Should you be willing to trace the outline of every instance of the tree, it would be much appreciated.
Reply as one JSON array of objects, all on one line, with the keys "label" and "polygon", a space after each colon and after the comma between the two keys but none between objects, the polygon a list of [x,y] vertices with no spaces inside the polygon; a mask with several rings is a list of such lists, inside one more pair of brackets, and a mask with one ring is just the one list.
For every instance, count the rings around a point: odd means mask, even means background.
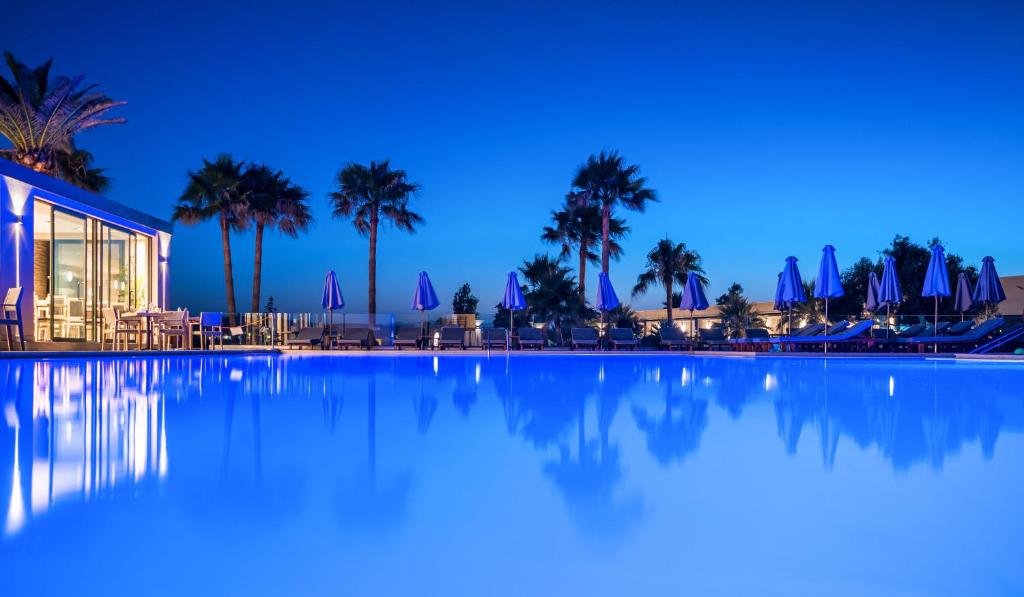
[{"label": "tree", "polygon": [[743,287],[737,283],[733,283],[725,294],[716,299],[720,314],[723,328],[727,335],[733,338],[745,337],[747,328],[762,327],[766,324],[764,319],[758,314],[753,305],[743,294]]},{"label": "tree", "polygon": [[554,330],[557,336],[559,345],[564,342],[563,328],[565,324],[579,320],[592,319],[595,315],[593,310],[579,304],[576,298],[579,292],[576,280],[571,274],[571,270],[559,264],[559,260],[549,255],[537,255],[530,261],[525,261],[520,270],[526,283],[524,295],[532,318],[545,324],[545,329]]},{"label": "tree", "polygon": [[591,155],[585,164],[578,168],[572,183],[575,193],[574,198],[580,206],[587,204],[599,207],[601,216],[601,262],[602,272],[608,273],[611,254],[612,220],[615,208],[620,205],[628,209],[643,212],[647,202],[657,200],[655,192],[645,186],[648,181],[639,175],[639,167],[635,165],[625,165],[619,153],[602,151],[597,155]]},{"label": "tree", "polygon": [[880,260],[874,262],[866,257],[862,257],[841,273],[841,281],[844,291],[844,296],[830,299],[830,313],[840,317],[853,318],[858,318],[864,313],[867,296],[867,287],[869,275],[874,272],[880,282],[884,264]]},{"label": "tree", "polygon": [[[671,307],[674,309],[678,309],[682,302],[682,291],[674,291],[671,298]],[[670,305],[667,301],[662,301],[662,306],[667,309]]]},{"label": "tree", "polygon": [[202,169],[187,172],[188,182],[172,213],[172,220],[191,226],[217,217],[221,233],[227,305],[227,310],[231,319],[236,312],[236,305],[233,280],[233,267],[229,233],[245,229],[248,224],[241,190],[244,162],[236,162],[228,154],[220,154],[213,163],[204,158]]},{"label": "tree", "polygon": [[672,321],[672,301],[674,284],[686,285],[687,275],[695,275],[702,284],[707,284],[707,280],[701,265],[701,259],[698,253],[687,249],[685,243],[673,243],[670,239],[666,238],[659,241],[653,249],[647,255],[646,269],[638,276],[636,284],[632,291],[634,297],[645,292],[652,287],[659,285],[665,290],[665,301],[667,312],[667,320]]},{"label": "tree", "polygon": [[255,242],[253,280],[251,310],[256,313],[259,309],[261,289],[263,242],[265,228],[269,227],[295,239],[300,232],[307,230],[314,220],[307,201],[309,194],[306,190],[295,184],[280,171],[275,171],[264,165],[250,165],[244,172],[241,185],[245,217],[251,220],[255,228]]},{"label": "tree", "polygon": [[278,311],[275,304],[274,298],[273,296],[269,296],[264,308],[264,312],[269,313],[275,313]]},{"label": "tree", "polygon": [[51,59],[34,70],[17,61],[11,53],[5,52],[6,61],[12,76],[10,81],[0,75],[0,134],[9,140],[13,147],[1,151],[17,163],[43,173],[65,179],[80,186],[89,179],[78,178],[75,163],[91,162],[91,155],[78,153],[72,140],[79,132],[100,126],[125,122],[125,118],[106,118],[107,112],[127,102],[115,101],[95,91],[95,85],[83,85],[84,76],[50,78]]},{"label": "tree", "polygon": [[351,219],[357,231],[369,239],[368,271],[368,312],[372,322],[376,311],[376,268],[378,232],[382,220],[401,230],[412,233],[423,223],[423,217],[410,210],[408,205],[411,198],[421,187],[417,184],[409,181],[405,170],[391,170],[390,159],[379,162],[373,161],[368,166],[349,162],[336,176],[337,191],[330,193],[329,197],[334,207],[333,216],[342,219]]},{"label": "tree", "polygon": [[802,319],[805,325],[825,322],[823,306],[813,295],[814,291],[814,279],[807,281],[803,281],[804,293],[807,298],[805,302],[793,304],[792,311],[793,315],[798,319]]},{"label": "tree", "polygon": [[635,335],[639,335],[642,331],[642,325],[637,314],[628,304],[622,303],[617,307],[608,312],[608,321],[613,327],[620,328],[631,329]]},{"label": "tree", "polygon": [[[882,256],[893,256],[896,264],[896,270],[904,295],[904,300],[899,306],[900,312],[907,314],[923,315],[932,314],[934,307],[934,298],[920,296],[928,263],[930,259],[930,248],[941,241],[934,237],[926,246],[915,243],[908,236],[897,235],[889,246],[882,251]],[[956,280],[961,272],[965,272],[973,288],[977,281],[978,273],[974,267],[964,267],[962,258],[954,253],[946,252],[946,264],[951,286],[951,290],[955,290]],[[939,300],[940,313],[953,314],[953,300]]]},{"label": "tree", "polygon": [[478,306],[479,300],[473,293],[468,282],[462,285],[453,296],[452,308],[454,314],[475,314]]},{"label": "tree", "polygon": [[94,157],[89,151],[76,147],[73,141],[69,141],[68,151],[59,151],[54,154],[58,176],[64,180],[92,193],[104,193],[110,188],[111,180],[104,169],[93,167]]},{"label": "tree", "polygon": [[[579,295],[579,301],[582,306],[586,304],[586,291],[585,284],[587,262],[598,264],[598,256],[594,249],[600,245],[602,225],[600,208],[594,205],[583,203],[579,200],[579,193],[570,192],[562,209],[552,212],[552,225],[544,228],[541,238],[548,243],[561,245],[560,259],[566,260],[574,249],[578,251]],[[609,223],[609,255],[616,260],[622,255],[622,248],[618,242],[630,231],[622,219],[612,217]]]}]

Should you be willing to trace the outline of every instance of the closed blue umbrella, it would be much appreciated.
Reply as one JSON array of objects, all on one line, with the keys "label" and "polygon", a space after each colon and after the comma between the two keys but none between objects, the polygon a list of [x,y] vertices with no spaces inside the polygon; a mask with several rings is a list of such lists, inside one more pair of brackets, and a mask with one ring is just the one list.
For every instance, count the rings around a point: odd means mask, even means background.
[{"label": "closed blue umbrella", "polygon": [[880,284],[878,278],[874,272],[870,272],[868,277],[867,286],[867,292],[865,304],[865,308],[870,311],[875,312],[882,306],[882,302],[878,299]]},{"label": "closed blue umbrella", "polygon": [[329,315],[329,325],[333,326],[333,312],[334,310],[343,308],[345,304],[335,272],[331,269],[326,276],[322,293],[321,303],[324,310],[328,311]]},{"label": "closed blue umbrella", "polygon": [[964,321],[964,313],[974,307],[969,282],[965,272],[960,272],[958,278],[956,291],[954,297],[954,309],[961,313],[961,321]]},{"label": "closed blue umbrella", "polygon": [[[823,249],[817,277],[815,281],[814,296],[825,301],[825,314],[826,326],[825,335],[828,335],[828,304],[829,298],[836,298],[844,295],[837,264],[835,258],[835,248],[831,245],[826,245]],[[827,353],[827,342],[824,347]]]},{"label": "closed blue umbrella", "polygon": [[602,329],[604,326],[606,313],[618,307],[620,302],[608,277],[605,272],[599,272],[596,302],[596,306],[602,315]]},{"label": "closed blue umbrella", "polygon": [[[922,297],[934,297],[934,329],[937,329],[938,317],[938,298],[950,296],[950,289],[944,249],[941,245],[937,244],[931,248],[931,254],[922,290]],[[937,352],[937,342],[934,350]]]},{"label": "closed blue umbrella", "polygon": [[418,281],[414,297],[411,306],[412,310],[417,310],[421,312],[421,332],[422,332],[426,311],[435,309],[440,303],[435,292],[428,275],[425,271],[420,271]]},{"label": "closed blue umbrella", "polygon": [[972,297],[975,303],[984,303],[988,305],[995,305],[1005,300],[1006,296],[998,275],[994,265],[994,260],[990,255],[983,258],[981,271],[979,273],[979,278]]},{"label": "closed blue umbrella", "polygon": [[511,337],[513,326],[513,317],[514,311],[526,309],[527,306],[525,298],[522,292],[515,272],[508,272],[507,281],[502,300],[502,306],[510,311],[510,323],[507,337]]},{"label": "closed blue umbrella", "polygon": [[781,271],[777,276],[777,284],[774,301],[774,309],[781,312],[787,309],[787,305],[782,298],[783,286],[783,276]]},{"label": "closed blue umbrella", "polygon": [[709,308],[709,303],[706,297],[703,289],[703,285],[697,276],[692,273],[688,273],[686,284],[683,293],[680,306],[683,309],[689,310],[691,314],[691,333],[694,328],[693,311],[698,310],[703,310]]},{"label": "closed blue umbrella", "polygon": [[797,264],[798,258],[791,256],[786,258],[786,264],[781,275],[780,286],[780,290],[777,294],[777,302],[785,306],[789,313],[789,333],[792,334],[792,304],[805,302],[807,300],[804,290],[801,276]]},{"label": "closed blue umbrella", "polygon": [[889,335],[889,319],[891,306],[901,303],[903,298],[901,286],[896,273],[895,258],[891,256],[887,256],[884,260],[884,267],[881,281],[878,293],[878,299],[886,308],[886,334]]},{"label": "closed blue umbrella", "polygon": [[619,306],[620,302],[610,281],[606,273],[600,271],[598,282],[596,306],[599,311],[605,312],[613,310]]}]

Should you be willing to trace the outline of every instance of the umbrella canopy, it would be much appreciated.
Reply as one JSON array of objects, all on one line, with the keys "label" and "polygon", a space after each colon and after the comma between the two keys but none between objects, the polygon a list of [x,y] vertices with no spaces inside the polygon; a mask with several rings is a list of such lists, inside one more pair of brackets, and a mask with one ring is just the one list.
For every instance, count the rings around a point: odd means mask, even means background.
[{"label": "umbrella canopy", "polygon": [[786,264],[781,276],[780,285],[780,291],[777,295],[777,301],[779,300],[789,308],[794,303],[801,303],[807,300],[798,266],[796,257],[791,256],[786,258]]},{"label": "umbrella canopy", "polygon": [[774,309],[778,311],[782,311],[786,310],[788,306],[782,298],[783,286],[783,277],[781,271],[777,276],[777,285],[775,293]]},{"label": "umbrella canopy", "polygon": [[971,309],[974,305],[971,294],[969,282],[964,272],[960,272],[958,278],[956,292],[954,296],[954,309],[959,312],[963,313]]},{"label": "umbrella canopy", "polygon": [[931,255],[927,269],[922,292],[922,297],[943,297],[950,296],[950,288],[948,274],[944,252],[944,248],[941,245],[937,244],[931,248]]},{"label": "umbrella canopy", "polygon": [[878,299],[882,305],[888,306],[902,302],[903,298],[901,287],[896,273],[894,256],[887,256],[884,261],[884,268],[878,292]]},{"label": "umbrella canopy", "polygon": [[693,311],[707,309],[709,304],[704,292],[703,287],[699,279],[691,273],[687,277],[687,281],[683,293],[680,305],[682,309]]},{"label": "umbrella canopy", "polygon": [[822,256],[817,277],[815,281],[814,296],[820,299],[836,298],[844,295],[837,264],[835,258],[835,248],[831,245],[826,245],[822,251]]},{"label": "umbrella canopy", "polygon": [[427,273],[424,271],[419,273],[419,278],[414,297],[411,306],[413,310],[426,311],[431,310],[439,306],[439,301]]},{"label": "umbrella canopy", "polygon": [[994,265],[994,259],[990,256],[985,256],[983,260],[979,278],[972,297],[974,302],[980,303],[997,304],[1005,300],[1006,296],[995,268]]},{"label": "umbrella canopy", "polygon": [[878,299],[880,285],[877,277],[874,272],[870,272],[868,277],[866,302],[865,303],[865,308],[870,311],[875,311],[885,305]]},{"label": "umbrella canopy", "polygon": [[323,289],[321,302],[323,309],[330,311],[343,308],[345,304],[335,272],[332,269],[326,276]]},{"label": "umbrella canopy", "polygon": [[600,271],[598,282],[596,306],[598,310],[606,312],[616,308],[621,304],[606,273]]},{"label": "umbrella canopy", "polygon": [[505,289],[502,301],[502,306],[511,311],[521,310],[526,309],[527,306],[525,298],[522,292],[515,272],[509,272]]}]

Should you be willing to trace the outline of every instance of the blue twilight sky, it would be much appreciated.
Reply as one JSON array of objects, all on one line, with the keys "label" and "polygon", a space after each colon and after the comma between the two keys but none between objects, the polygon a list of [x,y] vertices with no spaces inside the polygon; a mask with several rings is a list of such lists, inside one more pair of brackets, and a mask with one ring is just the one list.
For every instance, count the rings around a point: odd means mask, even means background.
[{"label": "blue twilight sky", "polygon": [[[15,2],[5,10],[2,46],[32,65],[54,56],[56,73],[84,73],[112,98],[127,100],[127,125],[87,131],[79,140],[115,178],[111,198],[166,218],[185,181],[184,171],[221,152],[278,167],[311,191],[318,224],[300,240],[270,237],[264,260],[264,296],[273,295],[282,309],[316,309],[325,270],[337,269],[351,312],[366,309],[366,243],[347,222],[332,221],[325,196],[342,164],[389,157],[424,188],[412,204],[428,221],[417,235],[385,231],[378,255],[378,309],[406,315],[419,269],[429,271],[445,307],[459,284],[469,280],[487,313],[500,296],[506,272],[545,248],[538,235],[567,190],[574,168],[592,152],[614,148],[640,167],[662,199],[644,214],[624,213],[633,230],[611,280],[626,298],[651,246],[666,235],[699,251],[711,279],[710,297],[737,280],[756,298],[769,298],[786,255],[798,256],[805,276],[814,275],[822,244],[835,244],[840,268],[862,255],[873,256],[899,232],[923,242],[936,235],[972,263],[991,253],[1002,275],[1024,273],[1020,236],[1024,170],[1024,4],[1014,2],[623,2],[407,3],[154,2]],[[172,256],[172,303],[197,308],[222,308],[224,293],[218,230],[213,224],[177,229]],[[238,306],[250,304],[252,234],[234,240]],[[632,300],[637,308],[660,305],[660,291]],[[588,295],[596,288],[596,268],[590,269]]]}]

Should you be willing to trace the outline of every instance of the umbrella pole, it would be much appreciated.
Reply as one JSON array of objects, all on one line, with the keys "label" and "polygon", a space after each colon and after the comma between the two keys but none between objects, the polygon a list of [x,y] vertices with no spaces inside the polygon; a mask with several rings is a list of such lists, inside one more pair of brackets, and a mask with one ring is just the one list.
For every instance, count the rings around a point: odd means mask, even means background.
[{"label": "umbrella pole", "polygon": [[888,339],[890,331],[889,325],[890,327],[890,307],[888,303],[887,302],[886,309],[886,336]]},{"label": "umbrella pole", "polygon": [[514,311],[510,308],[510,323],[506,341],[507,347],[507,351],[510,351],[511,343],[511,337],[513,325],[513,317]]},{"label": "umbrella pole", "polygon": [[827,339],[829,327],[828,312],[828,298],[826,295],[825,302],[825,337],[826,339],[824,343],[824,353],[828,354],[827,353],[828,348]]},{"label": "umbrella pole", "polygon": [[[933,336],[937,336],[938,310],[938,298],[937,294],[934,298],[934,317],[933,332]],[[933,352],[937,353],[938,344],[936,341],[933,345]]]}]

